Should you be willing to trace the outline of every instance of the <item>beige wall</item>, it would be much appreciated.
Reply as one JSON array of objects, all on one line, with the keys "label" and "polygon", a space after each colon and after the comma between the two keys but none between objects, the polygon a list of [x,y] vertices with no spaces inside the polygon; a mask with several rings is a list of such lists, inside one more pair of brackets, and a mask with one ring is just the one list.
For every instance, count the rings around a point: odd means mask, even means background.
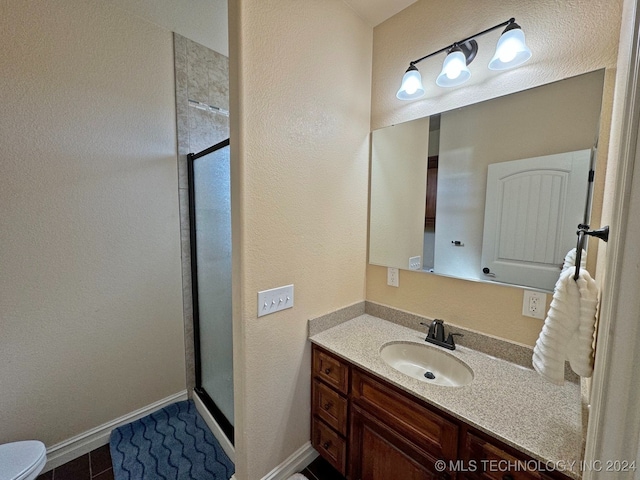
[{"label": "beige wall", "polygon": [[165,0],[103,0],[103,4],[119,8],[168,30],[175,32],[228,57],[228,27],[227,0],[191,0],[187,1]]},{"label": "beige wall", "polygon": [[99,1],[66,0],[62,2],[8,0],[0,3],[0,57],[2,112],[0,116],[0,343],[0,443],[38,437],[49,446],[185,389],[183,346],[172,37],[170,33],[106,7]]},{"label": "beige wall", "polygon": [[[301,8],[294,0],[242,0],[230,3],[230,87],[231,109],[232,199],[234,238],[234,354],[237,479],[244,480],[261,478],[309,440],[310,388],[310,346],[307,340],[307,319],[364,300],[365,275],[372,31],[341,0],[311,0]],[[257,319],[257,291],[291,283],[295,285],[295,307]]]},{"label": "beige wall", "polygon": [[[472,0],[460,0],[453,3],[421,0],[374,29],[372,96],[372,129],[452,109],[606,67],[601,132],[605,132],[600,154],[607,149],[621,10],[621,2],[583,0],[559,3],[552,1],[529,2],[525,0],[484,3],[481,9]],[[533,345],[542,325],[541,321],[522,316],[522,289],[430,276],[413,272],[401,272],[399,290],[386,286],[384,268],[370,265],[367,269],[367,299],[431,317],[443,317],[446,321],[511,340]],[[394,96],[409,61],[436,50],[456,40],[513,17],[522,26],[533,55],[532,59],[520,68],[500,73],[490,72],[486,67],[500,32],[479,39],[480,53],[471,65],[472,79],[464,85],[453,89],[444,89],[434,86],[443,58],[439,57],[422,62],[419,66],[427,92],[426,98],[413,102],[400,102]],[[605,176],[600,174],[595,188],[601,192]],[[596,195],[593,203],[602,205],[602,196]]]}]

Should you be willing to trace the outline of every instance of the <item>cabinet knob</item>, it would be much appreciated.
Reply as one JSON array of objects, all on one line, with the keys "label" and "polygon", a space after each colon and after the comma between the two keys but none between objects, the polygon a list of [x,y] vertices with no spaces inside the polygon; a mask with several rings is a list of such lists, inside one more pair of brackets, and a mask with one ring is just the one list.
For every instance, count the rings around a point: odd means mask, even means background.
[{"label": "cabinet knob", "polygon": [[333,404],[332,402],[329,402],[325,404],[324,407],[325,410],[330,410],[332,408]]},{"label": "cabinet knob", "polygon": [[328,441],[323,444],[323,447],[326,451],[331,445],[331,441]]},{"label": "cabinet knob", "polygon": [[330,374],[331,370],[331,368],[326,368],[324,371],[325,374]]}]

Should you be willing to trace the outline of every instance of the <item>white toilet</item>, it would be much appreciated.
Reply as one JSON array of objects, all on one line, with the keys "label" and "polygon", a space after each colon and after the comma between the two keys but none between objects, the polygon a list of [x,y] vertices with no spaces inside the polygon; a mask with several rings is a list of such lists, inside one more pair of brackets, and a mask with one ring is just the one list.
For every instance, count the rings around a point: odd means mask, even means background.
[{"label": "white toilet", "polygon": [[0,480],[35,480],[46,464],[46,449],[44,444],[39,441],[31,440],[9,443],[0,445]]}]

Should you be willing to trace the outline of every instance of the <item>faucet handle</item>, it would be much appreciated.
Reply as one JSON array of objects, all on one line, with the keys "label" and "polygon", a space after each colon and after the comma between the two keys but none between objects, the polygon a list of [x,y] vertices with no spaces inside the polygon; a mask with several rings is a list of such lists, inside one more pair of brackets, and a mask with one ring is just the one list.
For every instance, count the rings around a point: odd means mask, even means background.
[{"label": "faucet handle", "polygon": [[449,333],[448,337],[447,338],[446,343],[455,347],[455,345],[454,336],[458,336],[462,337],[465,335],[461,333]]}]

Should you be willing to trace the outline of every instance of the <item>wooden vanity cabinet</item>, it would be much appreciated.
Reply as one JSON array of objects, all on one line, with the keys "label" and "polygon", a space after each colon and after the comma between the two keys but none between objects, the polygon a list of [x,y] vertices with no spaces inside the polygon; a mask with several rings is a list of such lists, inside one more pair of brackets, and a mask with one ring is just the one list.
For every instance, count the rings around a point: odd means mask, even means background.
[{"label": "wooden vanity cabinet", "polygon": [[343,475],[346,475],[347,459],[348,399],[350,372],[351,368],[348,363],[314,345],[312,352],[312,398],[311,439],[313,447],[335,468]]},{"label": "wooden vanity cabinet", "polygon": [[[312,445],[325,459],[350,480],[539,480],[569,480],[559,472],[532,472],[529,463],[527,468],[504,468],[518,462],[527,463],[532,459],[484,433],[477,431],[460,420],[452,417],[429,404],[313,344],[312,355],[312,404],[311,427]],[[444,460],[447,466],[444,471],[438,471],[435,463]],[[469,468],[470,464],[477,466],[472,472]]]},{"label": "wooden vanity cabinet", "polygon": [[435,459],[421,448],[409,441],[399,432],[357,406],[354,406],[352,412],[349,465],[349,479],[386,480],[398,479],[409,480],[426,480],[451,478],[445,473],[438,473],[433,466]]},{"label": "wooden vanity cabinet", "polygon": [[461,456],[465,465],[474,465],[474,471],[466,472],[458,475],[458,479],[479,480],[536,480],[567,479],[564,475],[554,472],[547,473],[532,469],[537,463],[527,456],[514,450],[507,446],[496,441],[479,432],[466,431],[462,439]]},{"label": "wooden vanity cabinet", "polygon": [[352,373],[351,403],[352,407],[349,441],[349,479],[378,480],[405,479],[416,480],[447,479],[451,478],[450,472],[438,472],[434,464],[439,459],[452,460],[456,457],[458,440],[458,426],[445,418],[418,400],[409,397],[403,392],[354,367]]}]

